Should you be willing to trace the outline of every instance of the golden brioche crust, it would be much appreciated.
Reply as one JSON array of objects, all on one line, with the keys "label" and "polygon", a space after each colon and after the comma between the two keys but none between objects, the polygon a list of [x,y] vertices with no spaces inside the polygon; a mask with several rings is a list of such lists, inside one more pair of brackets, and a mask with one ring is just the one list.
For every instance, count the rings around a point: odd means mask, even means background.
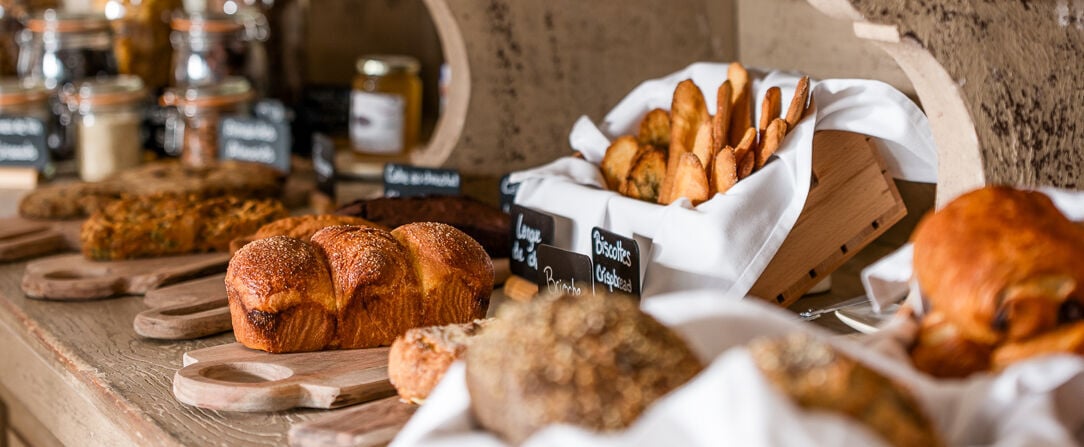
[{"label": "golden brioche crust", "polygon": [[[389,345],[400,335],[412,328],[422,326],[426,315],[438,315],[437,324],[466,323],[480,309],[484,316],[493,279],[492,265],[482,248],[465,234],[447,225],[437,224],[405,229],[405,234],[433,232],[433,235],[419,234],[401,241],[386,230],[348,225],[326,227],[316,232],[309,242],[281,235],[253,241],[237,251],[227,270],[226,284],[236,339],[248,347],[276,352],[341,348],[348,349]],[[440,243],[455,247],[468,247],[456,257],[443,258],[444,265],[424,255],[429,248],[413,246],[419,243]],[[447,277],[448,285],[423,291],[419,278],[444,275],[448,270],[472,277],[469,281],[457,282]]]},{"label": "golden brioche crust", "polygon": [[485,317],[492,291],[493,273],[492,262],[482,246],[473,239],[461,237],[459,232],[449,225],[428,222],[407,224],[394,229],[391,233],[403,246],[407,247],[415,261],[414,267],[426,304],[423,309],[422,325],[438,325],[442,321],[468,321]]},{"label": "golden brioche crust", "polygon": [[988,362],[976,362],[973,357],[1007,344],[1021,343],[1081,317],[1084,306],[1084,229],[1063,216],[1045,194],[999,186],[990,186],[962,195],[920,222],[913,235],[915,277],[928,308],[927,318],[937,318],[937,324],[923,324],[914,351],[927,358],[917,365],[925,369],[940,361],[960,363],[957,359],[970,359],[967,365],[940,368],[939,374],[966,375],[979,370]]}]

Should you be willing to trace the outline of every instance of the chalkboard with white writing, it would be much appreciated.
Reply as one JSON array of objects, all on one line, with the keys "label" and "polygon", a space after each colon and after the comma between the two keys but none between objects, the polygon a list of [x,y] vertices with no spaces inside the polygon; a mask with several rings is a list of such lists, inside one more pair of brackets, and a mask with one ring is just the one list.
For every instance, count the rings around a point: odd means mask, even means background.
[{"label": "chalkboard with white writing", "polygon": [[44,123],[40,120],[32,117],[0,115],[0,165],[32,167],[44,172],[50,161],[46,140],[48,131]]},{"label": "chalkboard with white writing", "polygon": [[538,247],[542,244],[553,244],[555,220],[553,216],[528,208],[513,204],[510,209],[512,225],[511,242],[512,252],[510,258],[510,269],[513,274],[534,282],[538,276]]},{"label": "chalkboard with white writing", "polygon": [[499,201],[501,209],[506,213],[509,213],[511,207],[514,202],[516,193],[518,192],[519,184],[510,182],[510,174],[506,174],[500,179],[499,188]]},{"label": "chalkboard with white writing", "polygon": [[585,255],[557,248],[547,244],[539,246],[538,253],[540,270],[536,280],[540,293],[557,293],[578,296],[594,294],[594,286],[591,259]]},{"label": "chalkboard with white writing", "polygon": [[594,282],[599,291],[605,290],[610,293],[621,293],[640,298],[640,268],[639,249],[635,240],[621,236],[601,228],[594,227],[591,234],[592,250],[592,258],[594,266]]},{"label": "chalkboard with white writing", "polygon": [[246,117],[232,116],[222,118],[219,123],[219,158],[223,160],[234,160],[263,163],[272,166],[285,173],[290,172],[291,137],[289,125],[284,121],[273,121],[257,117]]},{"label": "chalkboard with white writing", "polygon": [[389,197],[406,197],[436,195],[459,195],[461,180],[458,171],[447,169],[428,168],[392,163],[387,163],[384,168],[384,196]]}]

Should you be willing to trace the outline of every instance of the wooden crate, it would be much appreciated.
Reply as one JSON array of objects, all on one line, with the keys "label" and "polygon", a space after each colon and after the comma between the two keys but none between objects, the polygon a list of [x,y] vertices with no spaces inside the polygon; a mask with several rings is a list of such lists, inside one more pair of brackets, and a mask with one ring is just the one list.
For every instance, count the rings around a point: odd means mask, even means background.
[{"label": "wooden crate", "polygon": [[752,288],[750,293],[784,306],[790,305],[906,215],[906,208],[893,180],[868,136],[844,131],[819,131],[814,136],[813,145],[812,184],[804,207],[795,225],[775,256]]},{"label": "wooden crate", "polygon": [[[788,236],[749,293],[786,307],[790,305],[906,215],[906,208],[891,176],[887,174],[884,164],[868,136],[844,131],[818,131],[813,140],[812,184],[804,208]],[[504,291],[507,296],[519,300],[528,300],[539,291],[532,281],[514,276],[506,282]]]}]

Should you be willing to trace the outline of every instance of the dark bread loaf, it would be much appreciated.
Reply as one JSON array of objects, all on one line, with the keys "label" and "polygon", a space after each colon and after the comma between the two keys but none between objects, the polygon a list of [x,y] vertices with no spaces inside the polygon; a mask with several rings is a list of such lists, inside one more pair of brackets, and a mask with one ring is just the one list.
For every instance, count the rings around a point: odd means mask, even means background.
[{"label": "dark bread loaf", "polygon": [[920,222],[913,235],[915,276],[926,307],[916,342],[910,353],[917,368],[938,376],[959,377],[987,369],[998,370],[1016,361],[1048,353],[1084,353],[1084,229],[1064,216],[1045,194],[999,186],[990,186],[962,195]]},{"label": "dark bread loaf", "polygon": [[411,328],[429,325],[468,322],[485,316],[493,283],[493,264],[479,244],[463,233],[449,226],[437,223],[407,224],[392,231],[348,225],[327,227],[316,232],[309,242],[284,236],[276,236],[251,242],[238,250],[230,262],[225,281],[235,336],[245,346],[270,352],[289,352],[386,346]]},{"label": "dark bread loaf", "polygon": [[230,242],[230,250],[232,254],[251,241],[276,236],[286,236],[307,241],[319,230],[330,226],[343,225],[350,225],[385,228],[379,225],[358,217],[328,214],[292,216],[276,220],[260,227],[255,233],[235,239]]},{"label": "dark bread loaf", "polygon": [[466,374],[473,412],[481,425],[517,445],[538,430],[552,423],[567,423],[602,431],[622,429],[630,425],[653,402],[688,381],[702,369],[702,364],[679,336],[640,310],[636,302],[625,296],[590,295],[586,296],[553,295],[536,297],[532,302],[503,306],[499,316],[474,339],[466,355]]},{"label": "dark bread loaf", "polygon": [[408,223],[421,222],[441,222],[452,226],[462,231],[478,241],[493,258],[501,258],[510,256],[510,216],[496,208],[470,198],[461,196],[430,196],[428,197],[387,197],[355,201],[340,208],[335,214],[357,216],[390,228],[394,228]]}]

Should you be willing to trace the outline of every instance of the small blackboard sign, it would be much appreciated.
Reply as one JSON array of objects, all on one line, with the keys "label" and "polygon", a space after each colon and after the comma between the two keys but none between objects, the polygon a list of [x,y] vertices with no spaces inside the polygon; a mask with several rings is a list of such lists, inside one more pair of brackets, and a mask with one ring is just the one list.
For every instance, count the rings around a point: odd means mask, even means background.
[{"label": "small blackboard sign", "polygon": [[328,137],[321,133],[314,133],[312,139],[312,154],[313,166],[315,174],[317,190],[326,195],[331,199],[335,199],[335,183],[337,178],[335,164],[335,147],[333,141]]},{"label": "small blackboard sign", "polygon": [[553,216],[517,205],[512,205],[510,210],[512,223],[510,269],[513,274],[529,280],[536,281],[538,277],[538,247],[542,244],[549,244],[553,242],[555,220]]},{"label": "small blackboard sign", "polygon": [[281,101],[274,99],[264,99],[255,103],[253,107],[253,116],[273,122],[288,122],[292,118],[292,114]]},{"label": "small blackboard sign", "polygon": [[461,180],[458,171],[447,169],[428,168],[392,163],[387,163],[384,168],[383,174],[384,184],[384,197],[406,197],[436,195],[459,195]]},{"label": "small blackboard sign", "polygon": [[499,188],[499,201],[501,209],[506,213],[509,213],[519,187],[519,183],[514,183],[510,182],[510,174],[506,174],[500,179]]},{"label": "small blackboard sign", "polygon": [[231,116],[222,118],[219,123],[219,158],[223,160],[235,160],[264,163],[272,166],[285,173],[290,172],[291,136],[289,124],[284,121],[272,121],[258,117],[247,117]]},{"label": "small blackboard sign", "polygon": [[538,251],[540,270],[536,281],[540,293],[558,293],[579,296],[590,294],[594,294],[594,288],[591,259],[585,255],[557,248],[547,244],[539,245]]},{"label": "small blackboard sign", "polygon": [[592,245],[592,258],[594,265],[594,281],[600,291],[605,288],[608,293],[624,293],[640,299],[640,262],[638,245],[634,239],[623,237],[601,228],[594,227],[591,235]]},{"label": "small blackboard sign", "polygon": [[11,166],[33,167],[41,171],[46,170],[50,162],[46,138],[48,130],[43,121],[32,117],[0,115],[0,165]]}]

